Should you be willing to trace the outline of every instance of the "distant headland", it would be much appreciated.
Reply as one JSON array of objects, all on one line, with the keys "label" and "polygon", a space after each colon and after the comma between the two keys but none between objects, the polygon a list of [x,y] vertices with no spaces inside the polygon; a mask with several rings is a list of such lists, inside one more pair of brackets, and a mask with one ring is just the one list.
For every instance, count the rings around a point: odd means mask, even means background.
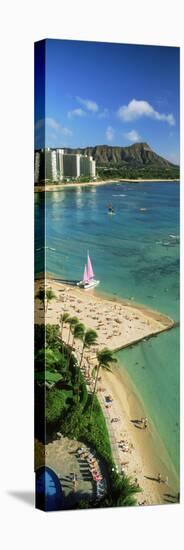
[{"label": "distant headland", "polygon": [[103,184],[109,182],[126,181],[130,182],[153,181],[179,181],[180,173],[179,166],[160,156],[152,150],[147,143],[136,143],[130,146],[124,147],[119,146],[99,145],[84,148],[44,149],[35,151],[35,187],[44,187],[45,190],[53,185],[62,186],[66,184]]}]

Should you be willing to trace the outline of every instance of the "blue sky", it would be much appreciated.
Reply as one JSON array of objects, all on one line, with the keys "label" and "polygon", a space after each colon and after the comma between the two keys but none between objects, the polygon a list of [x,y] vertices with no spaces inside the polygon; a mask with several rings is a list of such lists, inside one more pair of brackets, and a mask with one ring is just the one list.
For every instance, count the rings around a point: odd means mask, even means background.
[{"label": "blue sky", "polygon": [[[35,111],[36,121],[36,147],[43,146],[43,127],[45,119],[46,137],[46,146],[55,147],[84,147],[90,145],[104,144],[125,146],[140,141],[146,142],[159,154],[176,163],[179,163],[179,48],[169,47],[125,45],[48,39],[46,43],[46,74],[45,87],[46,107],[44,117],[37,98]],[[43,75],[40,65],[36,69],[36,80],[39,86],[43,85]]]}]

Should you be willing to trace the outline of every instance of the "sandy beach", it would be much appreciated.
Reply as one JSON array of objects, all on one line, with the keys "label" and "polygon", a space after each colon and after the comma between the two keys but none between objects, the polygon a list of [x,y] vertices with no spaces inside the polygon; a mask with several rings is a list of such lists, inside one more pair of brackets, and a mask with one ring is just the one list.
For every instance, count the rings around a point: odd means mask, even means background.
[{"label": "sandy beach", "polygon": [[[169,467],[167,459],[164,455],[165,449],[162,449],[162,441],[159,446],[155,446],[154,428],[148,418],[148,426],[145,430],[139,420],[147,415],[128,377],[116,367],[112,373],[101,373],[97,388],[97,393],[105,415],[111,443],[114,459],[119,469],[124,468],[126,473],[136,479],[142,490],[137,499],[139,504],[160,504],[167,501],[166,493],[175,495],[177,490],[175,480]],[[84,323],[86,327],[95,329],[98,334],[97,344],[91,349],[86,351],[83,370],[90,392],[93,388],[92,371],[97,364],[96,355],[97,350],[107,347],[115,351],[168,329],[173,326],[173,321],[166,316],[136,304],[128,303],[120,300],[110,299],[104,296],[96,295],[94,291],[86,292],[73,286],[48,278],[45,282],[46,289],[52,287],[56,297],[49,305],[45,315],[41,302],[36,299],[35,316],[35,322],[39,323],[43,322],[53,324],[59,322],[59,316],[66,310],[70,315],[78,317],[80,321]],[[159,472],[163,480],[168,476],[170,485],[156,481]],[[63,330],[63,338],[67,343],[69,330],[67,324]],[[75,352],[78,357],[81,350],[81,342],[75,342]],[[127,451],[122,450],[118,443],[122,440],[126,441]],[[112,402],[108,408],[106,398],[110,394],[112,398]],[[36,293],[41,285],[41,281],[36,280]],[[118,418],[118,422],[111,422],[113,418]]]},{"label": "sandy beach", "polygon": [[178,182],[181,180],[177,179],[144,179],[140,178],[136,179],[120,178],[116,178],[118,179],[98,180],[93,180],[89,182],[73,182],[63,183],[44,185],[36,185],[34,188],[34,192],[45,192],[58,190],[64,190],[72,188],[81,187],[86,187],[97,186],[116,183],[144,183],[159,182],[163,183],[174,182]]},{"label": "sandy beach", "polygon": [[[63,310],[67,311],[70,315],[77,315],[80,321],[84,323],[86,327],[96,330],[98,334],[98,341],[92,351],[96,353],[97,350],[107,346],[113,351],[117,351],[123,348],[150,336],[161,332],[170,329],[174,324],[173,320],[168,317],[157,312],[135,304],[119,300],[106,298],[96,294],[94,290],[86,292],[76,286],[72,286],[60,282],[55,279],[47,279],[45,283],[46,288],[52,287],[55,293],[56,297],[49,306],[46,315],[46,323],[57,323]],[[43,309],[38,307],[38,300],[36,306],[36,310],[37,322],[39,323],[43,317]],[[63,337],[67,342],[68,327],[63,328]],[[40,282],[36,281],[36,292],[40,285]]]},{"label": "sandy beach", "polygon": [[[139,485],[143,490],[137,497],[138,504],[160,504],[167,503],[167,494],[177,495],[177,483],[171,467],[169,459],[161,441],[158,441],[158,435],[155,439],[154,428],[149,418],[149,427],[145,430],[140,423],[133,422],[146,416],[146,411],[139,399],[128,376],[115,366],[112,373],[103,372],[102,377],[103,381],[103,385],[106,390],[105,395],[109,394],[113,396],[113,403],[110,411],[105,407],[104,398],[101,393],[98,393],[107,421],[109,431],[111,433],[113,425],[113,436],[111,436],[111,443],[116,462],[120,469],[122,464],[125,464],[125,470],[126,474],[137,480]],[[129,450],[125,454],[121,449],[117,443],[122,440],[127,441]],[[111,418],[120,417],[120,422],[111,424]],[[157,479],[159,472],[163,481],[160,484]],[[168,486],[164,482],[167,476],[169,481]]]}]

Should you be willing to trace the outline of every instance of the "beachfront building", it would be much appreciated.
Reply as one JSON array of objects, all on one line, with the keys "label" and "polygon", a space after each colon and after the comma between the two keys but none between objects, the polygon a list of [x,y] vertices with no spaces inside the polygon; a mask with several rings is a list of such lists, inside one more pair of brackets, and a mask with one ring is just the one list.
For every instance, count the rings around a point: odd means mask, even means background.
[{"label": "beachfront building", "polygon": [[93,156],[89,157],[90,159],[90,175],[92,178],[92,179],[96,178],[96,161],[91,157]]},{"label": "beachfront building", "polygon": [[56,151],[53,150],[49,148],[45,149],[41,149],[40,151],[36,151],[35,154],[35,173],[34,171],[35,179],[35,183],[43,183],[55,182],[58,180],[57,165],[56,155]]},{"label": "beachfront building", "polygon": [[62,181],[64,172],[63,157],[64,159],[64,149],[56,149],[56,163],[57,177],[57,181]]},{"label": "beachfront building", "polygon": [[60,183],[63,179],[66,180],[84,178],[90,178],[94,179],[96,176],[96,163],[91,156],[85,155],[78,153],[67,153],[62,149],[54,149],[46,148],[35,152],[34,174],[35,184],[48,183]]},{"label": "beachfront building", "polygon": [[55,181],[57,180],[57,176],[56,159],[56,153],[50,149],[46,149],[44,153],[44,151],[42,152],[43,158],[43,164],[45,160],[45,180],[46,182]]},{"label": "beachfront building", "polygon": [[96,174],[96,163],[91,156],[85,155],[80,155],[80,177],[88,177],[95,178]]},{"label": "beachfront building", "polygon": [[37,151],[35,152],[34,161],[34,179],[35,183],[38,183],[39,182],[40,168],[40,155],[39,151]]},{"label": "beachfront building", "polygon": [[76,154],[68,153],[70,154],[65,154],[64,153],[63,158],[64,178],[73,178],[75,179],[80,177],[80,154]]}]

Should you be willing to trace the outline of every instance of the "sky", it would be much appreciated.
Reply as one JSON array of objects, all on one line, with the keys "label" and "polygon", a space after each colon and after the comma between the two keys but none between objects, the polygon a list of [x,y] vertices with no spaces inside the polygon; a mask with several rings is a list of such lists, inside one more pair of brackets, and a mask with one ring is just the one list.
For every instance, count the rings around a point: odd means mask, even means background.
[{"label": "sky", "polygon": [[[36,148],[45,146],[50,147],[83,147],[104,144],[115,146],[126,146],[138,142],[146,142],[157,153],[175,163],[179,164],[179,47],[144,46],[48,39],[45,44],[45,68],[43,61],[43,42],[35,46],[35,123],[36,135],[35,144]],[[45,109],[43,98],[45,93]]]}]

